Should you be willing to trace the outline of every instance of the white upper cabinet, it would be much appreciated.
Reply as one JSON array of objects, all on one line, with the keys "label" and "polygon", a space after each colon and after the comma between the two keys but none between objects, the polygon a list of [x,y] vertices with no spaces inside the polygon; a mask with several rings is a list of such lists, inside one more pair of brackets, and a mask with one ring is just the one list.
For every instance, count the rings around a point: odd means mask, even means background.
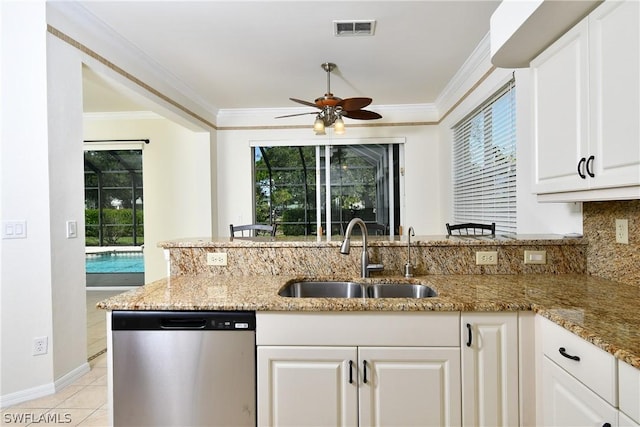
[{"label": "white upper cabinet", "polygon": [[588,24],[585,19],[557,41],[532,62],[532,83],[534,122],[535,170],[535,187],[538,193],[542,193],[588,189],[588,180],[580,178],[577,172],[578,164],[588,150]]},{"label": "white upper cabinet", "polygon": [[607,200],[640,198],[640,64],[640,1],[606,1],[531,62],[533,93],[533,139],[535,150],[534,187],[541,201]]}]

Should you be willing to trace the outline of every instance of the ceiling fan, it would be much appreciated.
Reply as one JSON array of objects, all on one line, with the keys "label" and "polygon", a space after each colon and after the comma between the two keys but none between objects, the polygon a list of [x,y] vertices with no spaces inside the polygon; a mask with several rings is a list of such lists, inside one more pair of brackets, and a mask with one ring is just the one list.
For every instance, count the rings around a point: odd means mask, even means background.
[{"label": "ceiling fan", "polygon": [[361,120],[370,120],[382,118],[381,115],[372,111],[362,109],[372,102],[372,98],[362,97],[358,97],[342,99],[333,95],[330,89],[330,75],[337,65],[333,63],[327,62],[320,65],[327,74],[327,91],[323,97],[316,98],[314,102],[310,102],[294,98],[288,99],[301,104],[319,109],[319,112],[310,112],[279,116],[275,118],[290,117],[309,114],[316,114],[316,119],[314,125],[314,130],[317,135],[325,135],[325,128],[334,125],[335,133],[340,134],[344,133],[344,124],[342,117]]}]

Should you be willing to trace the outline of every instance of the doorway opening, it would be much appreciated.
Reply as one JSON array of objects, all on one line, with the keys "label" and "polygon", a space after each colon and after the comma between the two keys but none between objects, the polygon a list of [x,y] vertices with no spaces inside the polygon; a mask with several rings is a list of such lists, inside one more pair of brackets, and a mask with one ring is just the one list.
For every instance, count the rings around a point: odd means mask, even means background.
[{"label": "doorway opening", "polygon": [[123,141],[84,141],[92,144],[85,148],[84,157],[86,276],[86,287],[139,286],[144,284],[144,216],[144,194],[142,168],[142,149],[123,148],[113,149],[113,143]]}]

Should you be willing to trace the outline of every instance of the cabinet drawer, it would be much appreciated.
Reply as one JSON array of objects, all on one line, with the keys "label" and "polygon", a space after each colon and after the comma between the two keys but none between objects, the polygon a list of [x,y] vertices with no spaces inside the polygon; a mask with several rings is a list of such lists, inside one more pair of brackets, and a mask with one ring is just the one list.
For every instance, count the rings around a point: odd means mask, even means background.
[{"label": "cabinet drawer", "polygon": [[460,347],[459,312],[257,312],[256,317],[256,345],[291,345],[304,346],[308,345],[351,346],[414,346],[437,347]]},{"label": "cabinet drawer", "polygon": [[[613,356],[549,320],[545,318],[539,317],[542,335],[542,348],[545,355],[613,406],[617,406],[617,367],[616,360]],[[576,356],[580,360],[575,360]]]},{"label": "cabinet drawer", "polygon": [[620,410],[633,419],[635,422],[640,423],[640,370],[624,362],[619,362],[618,365],[619,389],[619,406]]}]

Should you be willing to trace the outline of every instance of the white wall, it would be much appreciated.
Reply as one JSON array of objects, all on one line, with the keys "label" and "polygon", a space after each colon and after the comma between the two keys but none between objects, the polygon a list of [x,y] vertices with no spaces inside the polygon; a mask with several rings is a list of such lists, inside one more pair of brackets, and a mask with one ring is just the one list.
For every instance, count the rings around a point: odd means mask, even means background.
[{"label": "white wall", "polygon": [[167,269],[162,249],[157,247],[157,242],[186,237],[199,237],[210,238],[212,234],[212,219],[214,217],[211,175],[212,152],[209,132],[195,132],[152,113],[133,113],[111,114],[86,114],[84,122],[84,139],[92,140],[115,139],[150,139],[150,144],[143,144],[143,162],[145,257],[145,281],[148,282],[166,277]]},{"label": "white wall", "polygon": [[[77,220],[81,231],[83,217],[82,160],[78,155],[81,121],[80,63],[72,49],[53,40],[46,32],[45,1],[1,3],[2,34],[2,185],[2,220],[25,220],[27,224],[27,239],[2,240],[1,277],[1,379],[2,405],[47,394],[88,370],[86,359],[86,334],[83,327],[86,323],[84,288],[84,251],[82,239],[66,239],[65,220]],[[49,351],[44,355],[32,356],[34,337],[48,337]]]},{"label": "white wall", "polygon": [[28,389],[38,388],[43,394],[52,389],[53,373],[53,353],[35,357],[31,355],[33,337],[52,335],[52,293],[49,201],[47,102],[46,35],[42,29],[45,22],[44,2],[0,2],[2,52],[0,97],[2,118],[1,157],[1,220],[27,220],[27,239],[1,240],[0,313],[1,329],[0,386],[4,405],[7,396]]}]

